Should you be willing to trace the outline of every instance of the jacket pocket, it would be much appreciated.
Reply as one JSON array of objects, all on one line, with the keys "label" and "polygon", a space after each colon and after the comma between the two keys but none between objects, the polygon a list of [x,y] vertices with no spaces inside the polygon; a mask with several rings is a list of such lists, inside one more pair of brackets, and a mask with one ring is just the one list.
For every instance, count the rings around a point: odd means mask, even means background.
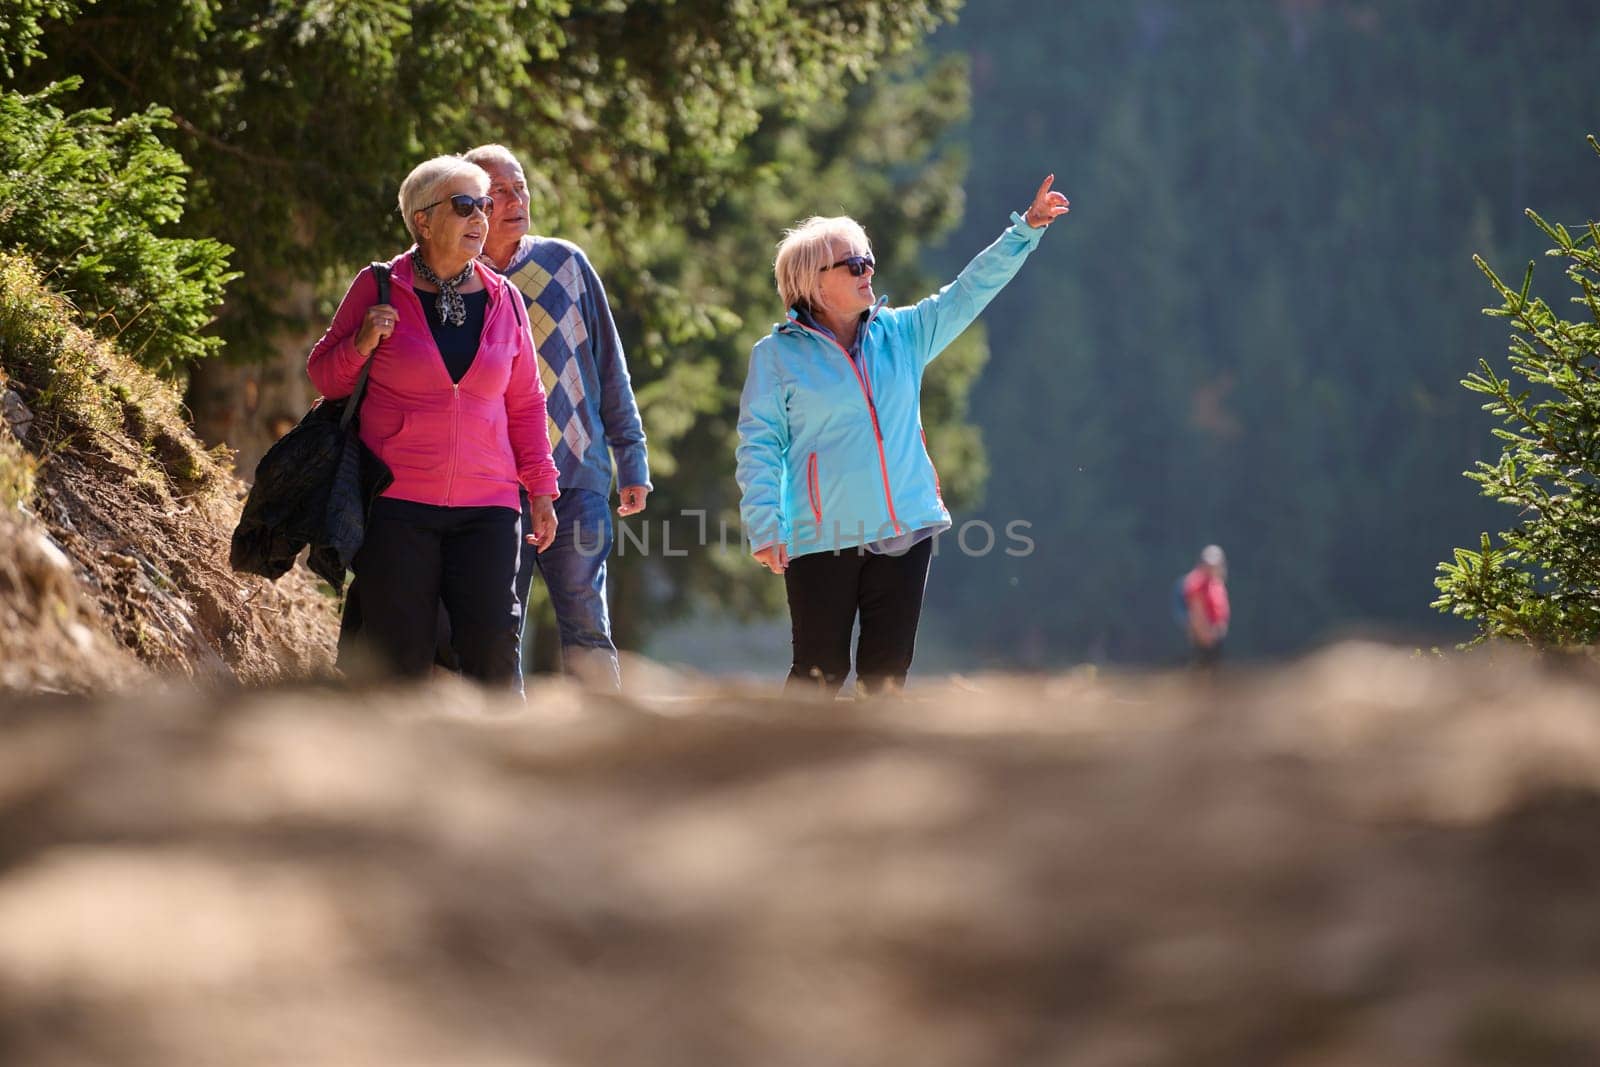
[{"label": "jacket pocket", "polygon": [[457,447],[461,472],[471,477],[495,480],[512,480],[515,476],[515,466],[508,436],[504,425],[468,412],[460,414],[460,430]]},{"label": "jacket pocket", "polygon": [[383,460],[392,467],[416,470],[440,470],[450,459],[451,422],[449,416],[441,413],[411,411],[404,414],[402,423],[396,431],[381,440],[376,451]]},{"label": "jacket pocket", "polygon": [[925,453],[928,457],[930,465],[933,471],[935,482],[936,498],[942,506],[942,490],[937,468],[931,458],[931,453],[928,448],[925,430],[919,428],[919,433],[921,437]]},{"label": "jacket pocket", "polygon": [[816,451],[809,454],[807,466],[807,485],[809,499],[815,523],[820,527],[822,520],[822,514],[820,485],[818,471],[818,459]]}]

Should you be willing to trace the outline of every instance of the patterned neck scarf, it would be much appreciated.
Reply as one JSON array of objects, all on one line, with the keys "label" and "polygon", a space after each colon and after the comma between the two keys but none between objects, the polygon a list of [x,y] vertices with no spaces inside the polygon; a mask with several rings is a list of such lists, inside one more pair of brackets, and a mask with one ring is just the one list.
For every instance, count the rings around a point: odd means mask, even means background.
[{"label": "patterned neck scarf", "polygon": [[439,289],[435,307],[441,319],[448,325],[458,327],[466,322],[465,302],[458,289],[473,275],[473,264],[470,260],[460,273],[449,279],[442,279],[427,265],[419,248],[412,253],[413,266],[420,277]]}]

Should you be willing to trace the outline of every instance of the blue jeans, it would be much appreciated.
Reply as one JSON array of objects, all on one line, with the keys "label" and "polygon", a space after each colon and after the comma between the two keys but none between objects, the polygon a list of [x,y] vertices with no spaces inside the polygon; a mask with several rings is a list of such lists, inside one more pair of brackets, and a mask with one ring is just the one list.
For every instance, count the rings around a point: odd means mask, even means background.
[{"label": "blue jeans", "polygon": [[[613,545],[614,529],[607,496],[583,489],[563,489],[554,504],[559,527],[554,542],[542,553],[524,542],[516,582],[516,594],[524,609],[521,643],[521,663],[531,657],[533,629],[527,625],[526,605],[535,569],[542,574],[556,617],[561,644],[564,670],[593,685],[620,690],[620,672],[616,648],[611,638],[606,591],[606,562]],[[524,495],[524,530],[531,530],[531,513]]]}]

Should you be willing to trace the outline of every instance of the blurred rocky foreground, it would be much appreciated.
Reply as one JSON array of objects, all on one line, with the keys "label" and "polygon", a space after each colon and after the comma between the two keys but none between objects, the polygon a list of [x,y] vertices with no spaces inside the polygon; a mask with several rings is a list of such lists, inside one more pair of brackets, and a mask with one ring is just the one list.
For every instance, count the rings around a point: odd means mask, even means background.
[{"label": "blurred rocky foreground", "polygon": [[100,702],[65,697],[0,712],[0,1063],[26,1065],[385,1067],[789,1067],[1053,1065],[1080,1067],[1600,1064],[1600,708],[1594,675],[1502,657],[1450,662],[1346,644],[1285,671],[1204,688],[1187,679],[985,679],[931,687],[892,703],[807,705],[635,671],[632,682],[650,699],[606,699],[553,683],[517,708],[459,684],[401,691],[156,692]]}]

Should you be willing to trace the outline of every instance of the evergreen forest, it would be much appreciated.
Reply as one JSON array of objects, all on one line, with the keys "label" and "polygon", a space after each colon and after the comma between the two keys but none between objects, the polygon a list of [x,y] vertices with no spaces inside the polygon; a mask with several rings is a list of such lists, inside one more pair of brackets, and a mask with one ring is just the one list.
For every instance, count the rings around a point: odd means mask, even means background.
[{"label": "evergreen forest", "polygon": [[982,502],[957,520],[1031,521],[1032,555],[940,553],[929,588],[930,653],[949,663],[1044,667],[1087,661],[1162,663],[1181,655],[1183,637],[1170,620],[1171,585],[1210,541],[1227,549],[1234,620],[1229,646],[1242,658],[1276,657],[1357,632],[1447,646],[1471,635],[1430,608],[1437,562],[1508,521],[1461,473],[1499,452],[1481,396],[1460,387],[1482,358],[1504,371],[1509,327],[1481,310],[1503,302],[1471,261],[1474,254],[1516,280],[1530,260],[1549,287],[1565,282],[1524,209],[1579,229],[1594,216],[1600,166],[1584,135],[1600,129],[1600,97],[1589,74],[1600,40],[1600,19],[1586,2],[1511,5],[1290,0],[1080,2],[1049,9],[1008,0],[969,4],[934,44],[970,61],[973,113],[962,134],[969,163],[963,221],[932,261],[945,276],[997,231],[1036,170],[1054,169],[1074,211],[983,318],[990,357],[969,398],[988,462]]}]

